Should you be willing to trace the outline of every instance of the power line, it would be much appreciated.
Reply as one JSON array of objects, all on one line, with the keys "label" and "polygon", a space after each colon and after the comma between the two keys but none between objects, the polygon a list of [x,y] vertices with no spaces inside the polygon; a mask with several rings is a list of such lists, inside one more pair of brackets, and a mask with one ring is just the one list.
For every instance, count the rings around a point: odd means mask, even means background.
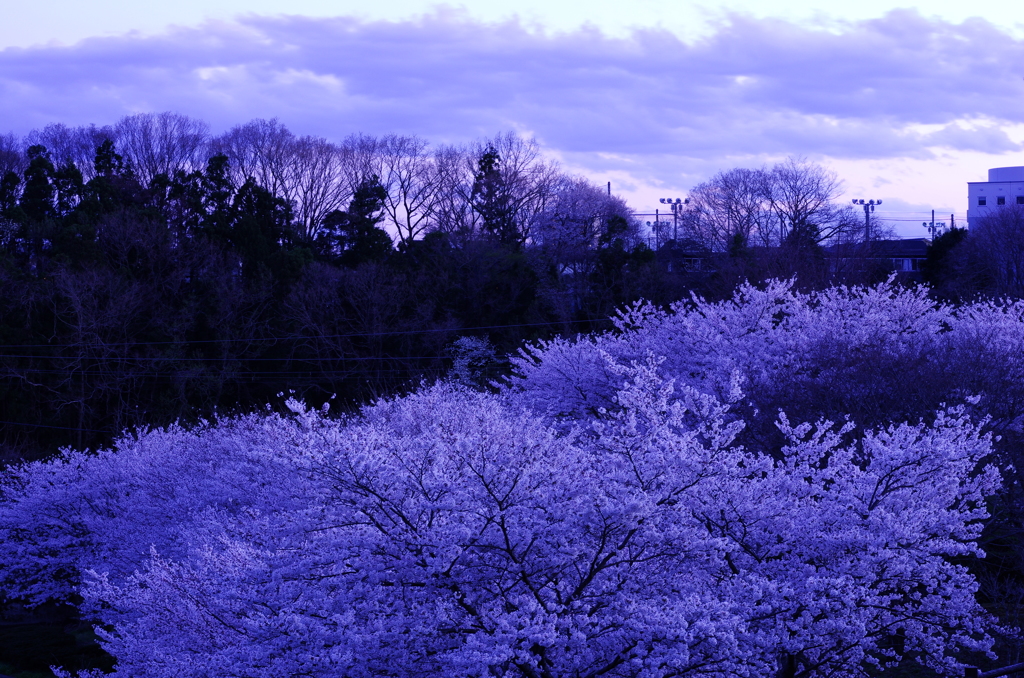
[{"label": "power line", "polygon": [[[251,358],[241,357],[228,358],[189,356],[174,357],[144,356],[135,357],[123,356],[90,356],[72,355],[61,356],[30,354],[8,354],[0,353],[0,358],[34,359],[105,362],[121,362],[126,363],[149,362],[184,363],[197,362],[236,362],[240,363],[257,362],[275,362],[316,363],[342,361],[432,360],[445,358],[443,355],[417,356],[396,355],[392,356],[347,356],[327,358],[301,357],[289,357],[271,358],[255,357]],[[82,345],[65,345],[61,346],[39,345],[45,348],[75,348]]]},{"label": "power line", "polygon": [[21,426],[37,428],[55,429],[60,430],[91,432],[109,434],[111,430],[100,430],[88,428],[78,428],[39,424],[35,424],[23,422],[0,421],[0,425],[6,425]]},{"label": "power line", "polygon": [[[398,366],[387,368],[375,368],[371,370],[345,369],[271,370],[252,371],[242,370],[229,370],[213,375],[207,372],[173,371],[155,372],[124,372],[118,373],[93,370],[80,370],[73,373],[79,376],[97,376],[110,375],[117,380],[127,380],[143,378],[172,377],[188,378],[190,376],[201,378],[212,376],[221,376],[234,375],[238,378],[281,375],[336,375],[379,374],[395,372],[412,371],[419,369],[429,369],[424,366]],[[18,370],[18,374],[51,374],[68,375],[73,374],[67,370],[30,368]]]},{"label": "power line", "polygon": [[129,342],[107,342],[64,344],[14,344],[0,345],[0,348],[63,348],[96,346],[100,347],[215,344],[238,342],[250,343],[273,342],[289,342],[327,339],[392,336],[438,333],[454,333],[494,329],[506,329],[530,327],[547,327],[564,325],[593,324],[607,322],[608,318],[593,319],[482,326],[412,330],[402,330],[324,335],[298,335],[287,337],[245,338],[234,338],[199,340],[135,341]]}]

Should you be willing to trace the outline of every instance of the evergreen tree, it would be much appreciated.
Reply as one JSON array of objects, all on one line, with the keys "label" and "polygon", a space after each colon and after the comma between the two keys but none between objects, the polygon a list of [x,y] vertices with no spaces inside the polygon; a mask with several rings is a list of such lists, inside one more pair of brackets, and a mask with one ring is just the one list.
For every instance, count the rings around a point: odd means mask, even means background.
[{"label": "evergreen tree", "polygon": [[244,275],[248,278],[258,277],[262,272],[273,272],[278,254],[285,244],[290,244],[291,209],[287,202],[261,187],[250,178],[238,191],[233,200],[229,240],[231,247],[242,257]]},{"label": "evergreen tree", "polygon": [[85,186],[82,209],[91,220],[98,220],[104,215],[110,214],[130,206],[140,206],[145,200],[143,188],[139,183],[129,163],[118,154],[112,141],[107,138],[96,147],[94,159],[94,176]]},{"label": "evergreen tree", "polygon": [[502,244],[515,248],[521,247],[522,242],[514,221],[507,187],[502,172],[500,155],[494,146],[489,144],[478,159],[471,197],[473,208],[481,217],[483,231],[497,238]]},{"label": "evergreen tree", "polygon": [[55,200],[55,189],[53,185],[55,170],[51,160],[50,155],[46,148],[40,145],[30,146],[27,152],[29,164],[24,173],[24,186],[19,204],[24,215],[25,222],[41,223],[56,217]]},{"label": "evergreen tree", "polygon": [[947,293],[953,291],[946,288],[956,276],[956,257],[955,253],[966,239],[968,233],[967,229],[954,228],[933,239],[928,249],[926,258],[921,267],[922,276],[925,282],[929,284],[934,288],[942,288],[942,291]]},{"label": "evergreen tree", "polygon": [[330,258],[347,267],[354,268],[363,263],[384,260],[392,251],[391,237],[382,229],[377,226],[383,218],[382,207],[387,195],[386,189],[380,184],[379,177],[373,175],[363,180],[356,189],[347,211],[336,210],[328,214],[324,220],[319,241],[321,252]]},{"label": "evergreen tree", "polygon": [[130,170],[123,157],[116,152],[113,142],[109,139],[106,139],[97,146],[94,161],[94,168],[97,176],[112,177],[121,176]]}]

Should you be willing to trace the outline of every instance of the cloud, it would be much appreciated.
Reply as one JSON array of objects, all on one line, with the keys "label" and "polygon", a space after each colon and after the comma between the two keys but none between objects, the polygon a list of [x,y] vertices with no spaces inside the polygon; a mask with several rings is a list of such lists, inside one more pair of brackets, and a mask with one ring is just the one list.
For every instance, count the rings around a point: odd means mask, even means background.
[{"label": "cloud", "polygon": [[1024,85],[1024,43],[981,18],[954,24],[900,9],[878,19],[833,25],[830,30],[733,14],[706,37],[689,44],[667,30],[643,29],[626,38],[608,36],[591,27],[557,34],[516,22],[482,23],[444,9],[425,17],[400,22],[255,16],[174,29],[157,36],[130,35],[89,39],[68,47],[9,48],[0,52],[0,124],[21,133],[50,122],[104,124],[131,112],[171,110],[203,118],[219,130],[255,117],[278,117],[297,132],[341,138],[353,132],[418,134],[436,141],[462,141],[509,129],[531,130],[547,147],[584,167],[623,169],[659,182],[667,171],[700,174],[707,166],[728,167],[738,158],[760,158],[796,154],[844,159],[929,157],[936,148],[999,154],[1022,148],[1000,128],[1018,120]]}]

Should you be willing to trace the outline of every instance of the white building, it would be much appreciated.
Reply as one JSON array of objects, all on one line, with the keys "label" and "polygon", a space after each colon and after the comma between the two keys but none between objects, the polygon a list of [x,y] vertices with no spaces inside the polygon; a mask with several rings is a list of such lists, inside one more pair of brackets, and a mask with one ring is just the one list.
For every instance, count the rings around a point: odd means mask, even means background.
[{"label": "white building", "polygon": [[1015,166],[989,169],[987,182],[968,182],[968,205],[967,216],[968,228],[973,228],[977,220],[1003,205],[1015,204],[1024,205],[1024,166]]}]

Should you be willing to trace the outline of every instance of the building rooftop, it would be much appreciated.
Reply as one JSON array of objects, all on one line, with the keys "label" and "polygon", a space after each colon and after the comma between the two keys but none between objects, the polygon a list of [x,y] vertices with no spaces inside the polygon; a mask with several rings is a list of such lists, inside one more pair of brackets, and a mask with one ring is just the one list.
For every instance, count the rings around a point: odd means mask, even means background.
[{"label": "building rooftop", "polygon": [[1013,166],[1011,167],[992,168],[988,170],[988,182],[1007,182],[1024,181],[1024,166]]}]

